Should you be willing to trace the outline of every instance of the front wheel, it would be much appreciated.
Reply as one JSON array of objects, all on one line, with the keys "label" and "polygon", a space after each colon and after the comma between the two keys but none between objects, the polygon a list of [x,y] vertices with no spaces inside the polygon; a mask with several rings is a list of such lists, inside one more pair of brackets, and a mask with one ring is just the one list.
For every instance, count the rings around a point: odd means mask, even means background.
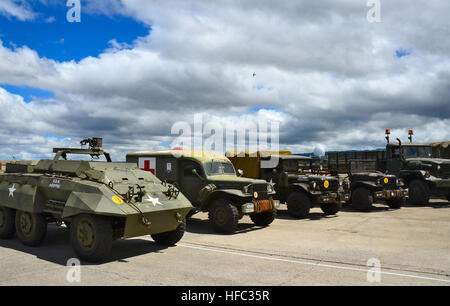
[{"label": "front wheel", "polygon": [[334,203],[330,204],[323,204],[322,203],[321,208],[325,215],[335,215],[336,213],[340,211],[342,206],[341,203]]},{"label": "front wheel", "polygon": [[428,185],[424,182],[421,180],[417,179],[413,181],[412,181],[410,185],[409,186],[409,198],[413,205],[428,205],[429,200],[430,196],[430,193]]},{"label": "front wheel", "polygon": [[24,245],[31,246],[36,246],[40,245],[43,241],[46,235],[47,231],[47,224],[46,220],[44,216],[40,214],[36,214],[20,211],[16,211],[15,223],[17,235],[19,239]]},{"label": "front wheel", "polygon": [[222,233],[229,234],[233,233],[237,230],[237,226],[239,218],[239,212],[237,208],[230,200],[226,199],[218,199],[211,205],[208,216],[209,220],[215,231]]},{"label": "front wheel", "polygon": [[311,206],[311,202],[307,195],[301,192],[292,192],[289,196],[287,200],[287,204],[288,212],[292,217],[300,219],[301,218],[306,218],[309,214],[309,213]]},{"label": "front wheel", "polygon": [[111,222],[107,218],[84,214],[83,215],[79,215],[71,222],[70,231],[71,244],[79,258],[91,262],[98,262],[105,258],[110,252],[113,240],[113,232]]},{"label": "front wheel", "polygon": [[373,202],[373,198],[372,194],[369,189],[362,187],[358,187],[352,194],[352,205],[355,209],[366,212],[370,211],[372,207]]},{"label": "front wheel", "polygon": [[255,214],[251,214],[250,217],[251,219],[254,223],[255,224],[259,226],[267,226],[273,222],[276,216],[277,211],[275,209],[274,211],[264,212],[259,213]]},{"label": "front wheel", "polygon": [[13,237],[15,233],[16,229],[15,228],[15,211],[9,208],[4,207],[0,207],[0,238],[3,239],[8,239]]},{"label": "front wheel", "polygon": [[170,245],[170,246],[174,245],[178,242],[180,241],[184,234],[186,229],[186,220],[182,220],[184,221],[180,224],[178,226],[175,230],[151,235],[151,236],[156,243],[163,245]]}]

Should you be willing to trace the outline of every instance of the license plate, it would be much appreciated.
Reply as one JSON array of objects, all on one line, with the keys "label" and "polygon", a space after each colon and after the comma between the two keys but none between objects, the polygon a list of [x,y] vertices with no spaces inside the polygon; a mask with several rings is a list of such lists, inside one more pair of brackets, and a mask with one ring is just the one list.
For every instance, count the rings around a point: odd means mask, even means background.
[{"label": "license plate", "polygon": [[261,200],[259,201],[253,201],[253,203],[255,207],[255,213],[258,213],[268,211],[273,211],[274,207],[274,206],[271,200]]}]

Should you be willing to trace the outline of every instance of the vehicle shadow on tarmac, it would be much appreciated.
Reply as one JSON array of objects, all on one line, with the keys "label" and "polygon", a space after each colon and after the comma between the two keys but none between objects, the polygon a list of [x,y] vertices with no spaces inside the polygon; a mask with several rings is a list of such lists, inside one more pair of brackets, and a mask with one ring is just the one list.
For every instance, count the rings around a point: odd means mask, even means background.
[{"label": "vehicle shadow on tarmac", "polygon": [[[438,209],[445,208],[450,208],[450,202],[442,199],[435,199],[435,201],[430,202],[427,204],[421,205],[417,205],[413,204],[408,201],[401,207],[403,208],[426,207],[430,207]],[[398,209],[395,209],[391,208],[387,205],[382,204],[384,203],[375,203],[372,207],[371,211],[365,212],[366,213],[372,213],[388,211],[394,211]],[[360,212],[358,213],[364,212],[354,208],[350,205],[348,204],[343,204],[342,207],[341,211],[346,212]]]},{"label": "vehicle shadow on tarmac", "polygon": [[[59,226],[49,223],[46,237],[42,245],[35,247],[31,247],[23,245],[20,240],[16,237],[6,240],[0,240],[0,247],[8,248],[33,255],[40,259],[65,266],[67,265],[67,261],[72,258],[78,258],[70,243],[69,232],[67,228]],[[111,252],[109,256],[105,260],[98,263],[93,263],[82,261],[82,265],[97,265],[116,261],[123,262],[127,262],[125,259],[149,253],[157,253],[169,247],[159,245],[152,241],[134,238],[134,239],[117,240],[113,244]]]},{"label": "vehicle shadow on tarmac", "polygon": [[300,219],[292,217],[288,212],[287,209],[280,209],[278,210],[277,211],[277,219],[292,220],[302,220],[313,221],[317,220],[333,218],[338,217],[339,212],[335,215],[327,215],[323,213],[315,212],[310,212],[308,216],[308,217]]},{"label": "vehicle shadow on tarmac", "polygon": [[[200,219],[194,217],[187,219],[187,224],[186,231],[191,233],[200,234],[221,235],[225,235],[214,231],[208,220]],[[245,223],[240,220],[237,225],[237,230],[232,235],[245,233],[263,229],[264,227],[256,225],[252,223]]]}]

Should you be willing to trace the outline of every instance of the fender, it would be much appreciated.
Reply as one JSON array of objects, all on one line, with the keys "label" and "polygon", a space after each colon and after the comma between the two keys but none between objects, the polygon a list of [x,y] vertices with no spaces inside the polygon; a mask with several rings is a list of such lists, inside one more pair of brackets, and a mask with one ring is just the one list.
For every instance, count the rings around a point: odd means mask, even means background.
[{"label": "fender", "polygon": [[213,184],[209,184],[199,191],[199,195],[200,203],[200,207],[202,211],[207,211],[210,205],[215,199],[222,198],[229,198],[234,201],[243,203],[252,199],[250,194],[244,194],[241,190],[235,189],[223,189],[217,190],[217,187]]},{"label": "fender", "polygon": [[295,191],[299,191],[304,192],[308,194],[310,193],[309,188],[309,184],[305,183],[292,183],[289,192]]},{"label": "fender", "polygon": [[351,184],[351,189],[355,189],[360,187],[364,187],[370,189],[370,190],[374,189],[378,189],[383,188],[376,183],[377,182],[371,181],[358,181],[356,182]]}]

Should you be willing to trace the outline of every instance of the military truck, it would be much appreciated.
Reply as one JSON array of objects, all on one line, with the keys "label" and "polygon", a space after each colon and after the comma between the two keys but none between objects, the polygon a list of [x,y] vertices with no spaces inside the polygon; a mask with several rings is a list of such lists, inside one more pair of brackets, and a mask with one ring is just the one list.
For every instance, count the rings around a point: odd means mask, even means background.
[{"label": "military truck", "polygon": [[266,181],[247,178],[238,177],[232,163],[223,155],[212,152],[187,150],[169,150],[157,152],[142,152],[130,153],[126,155],[127,162],[138,164],[139,168],[153,172],[159,179],[176,185],[185,196],[190,200],[194,207],[190,215],[200,212],[208,212],[209,221],[216,232],[230,234],[237,230],[238,221],[245,215],[249,215],[252,221],[258,226],[266,226],[273,222],[279,202],[273,199],[275,193],[272,187]]},{"label": "military truck", "polygon": [[[314,169],[313,164],[314,160],[309,157],[294,155],[289,151],[257,151],[251,152],[247,151],[235,152],[227,152],[226,154],[235,167],[243,170],[244,176],[254,178],[263,179],[269,182],[274,188],[276,192],[275,198],[287,204],[288,213],[295,218],[304,218],[308,216],[311,208],[318,205],[326,215],[335,215],[341,208],[341,201],[348,200],[350,196],[347,186],[343,187],[343,181],[340,181],[338,177],[324,174],[319,167]],[[263,162],[273,158],[276,162],[271,165],[263,166]]]},{"label": "military truck", "polygon": [[382,153],[375,151],[372,152],[349,151],[345,152],[329,152],[327,157],[328,159],[328,168],[331,173],[338,173],[344,176],[344,180],[350,181],[351,199],[346,203],[358,210],[369,212],[372,208],[373,203],[384,203],[394,209],[398,209],[403,206],[408,195],[408,191],[403,181],[396,176],[391,174],[387,174],[377,170],[375,159],[373,158]]},{"label": "military truck", "polygon": [[413,130],[408,131],[410,143],[403,143],[397,137],[397,143],[389,143],[390,130],[386,129],[386,135],[387,142],[385,159],[380,162],[380,167],[390,173],[396,174],[405,181],[409,189],[409,198],[412,203],[416,205],[425,205],[429,203],[430,196],[444,196],[450,201],[450,159],[432,157],[433,146],[429,144],[412,143]]},{"label": "military truck", "polygon": [[[128,238],[150,234],[157,243],[165,245],[175,245],[182,237],[185,230],[185,217],[192,208],[191,204],[173,185],[162,182],[151,173],[138,169],[135,164],[112,162],[109,154],[101,150],[102,138],[82,140],[81,145],[89,144],[89,148],[74,149],[70,148],[54,148],[55,157],[51,160],[23,161],[7,164],[5,173],[0,174],[0,239],[12,238],[15,232],[24,245],[33,246],[41,245],[46,235],[47,224],[51,222],[64,222],[70,229],[70,241],[79,258],[87,261],[96,262],[106,258],[110,252],[113,240],[121,238]],[[67,160],[68,155],[81,155],[80,160]],[[105,157],[106,161],[99,161],[100,157]]]},{"label": "military truck", "polygon": [[[419,205],[427,205],[431,196],[444,196],[450,200],[450,159],[440,158],[435,156],[445,156],[446,151],[442,149],[439,151],[430,144],[425,144],[413,143],[412,138],[414,134],[414,130],[409,130],[408,135],[409,143],[403,143],[397,137],[397,143],[390,143],[390,129],[386,129],[386,139],[387,141],[386,150],[372,151],[361,151],[354,153],[365,157],[366,160],[370,160],[372,164],[372,168],[384,173],[396,175],[400,180],[404,182],[404,188],[408,188],[409,192],[409,199],[412,204]],[[336,164],[358,160],[358,158],[352,158],[348,152],[338,152],[336,156]],[[436,155],[432,155],[434,151]]]}]

